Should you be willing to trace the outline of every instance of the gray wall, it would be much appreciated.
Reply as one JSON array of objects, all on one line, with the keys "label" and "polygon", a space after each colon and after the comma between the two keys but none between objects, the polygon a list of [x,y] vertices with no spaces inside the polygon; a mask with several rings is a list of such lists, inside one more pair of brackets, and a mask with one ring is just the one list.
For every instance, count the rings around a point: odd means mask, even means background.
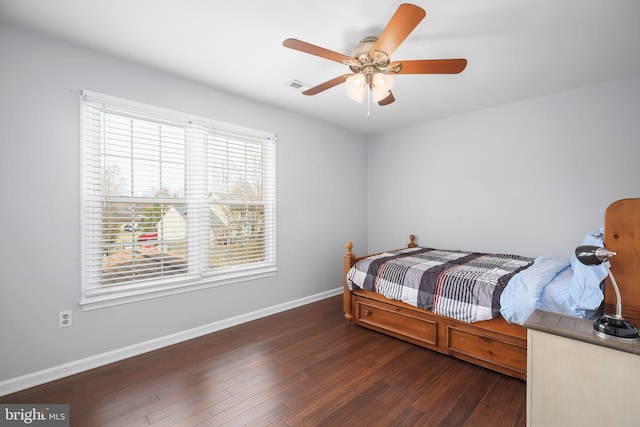
[{"label": "gray wall", "polygon": [[[366,138],[284,111],[261,105],[206,87],[11,27],[0,25],[0,194],[3,200],[0,215],[0,382],[226,319],[342,287],[342,258],[346,238],[366,242],[366,193],[352,193],[351,188],[366,188]],[[86,312],[79,307],[80,283],[80,187],[79,90],[87,89],[185,112],[277,134],[277,258],[279,271],[275,277]],[[73,327],[58,329],[58,311],[73,310]],[[328,171],[349,171],[349,187],[344,185],[345,177]],[[348,217],[341,207],[351,205]]]},{"label": "gray wall", "polygon": [[640,75],[494,108],[376,136],[369,140],[368,219],[369,252],[402,246],[410,233],[416,234],[418,243],[430,247],[496,252],[508,252],[531,256],[550,254],[568,258],[585,234],[603,225],[604,211],[610,203],[620,198],[640,197]]}]

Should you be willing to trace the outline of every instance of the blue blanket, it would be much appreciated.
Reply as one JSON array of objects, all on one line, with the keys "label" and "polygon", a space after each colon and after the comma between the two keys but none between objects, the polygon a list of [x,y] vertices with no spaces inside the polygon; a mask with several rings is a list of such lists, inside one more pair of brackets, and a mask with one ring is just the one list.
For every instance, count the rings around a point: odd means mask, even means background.
[{"label": "blue blanket", "polygon": [[[567,259],[550,256],[542,256],[535,259],[532,266],[514,276],[501,295],[500,306],[500,312],[505,319],[512,323],[523,324],[535,309],[553,312],[581,318],[591,317],[599,308],[604,298],[601,285],[608,273],[603,265],[594,265],[586,266],[577,261],[574,253],[571,258]],[[586,245],[604,246],[604,230],[601,228],[585,236],[581,244]]]}]

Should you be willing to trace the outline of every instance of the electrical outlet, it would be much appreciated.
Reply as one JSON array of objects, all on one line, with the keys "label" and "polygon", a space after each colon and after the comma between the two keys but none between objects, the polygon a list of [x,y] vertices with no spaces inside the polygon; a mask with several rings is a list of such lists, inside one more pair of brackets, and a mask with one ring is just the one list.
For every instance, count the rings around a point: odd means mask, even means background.
[{"label": "electrical outlet", "polygon": [[59,328],[61,328],[68,327],[72,325],[72,311],[68,310],[70,311],[63,311],[59,312]]}]

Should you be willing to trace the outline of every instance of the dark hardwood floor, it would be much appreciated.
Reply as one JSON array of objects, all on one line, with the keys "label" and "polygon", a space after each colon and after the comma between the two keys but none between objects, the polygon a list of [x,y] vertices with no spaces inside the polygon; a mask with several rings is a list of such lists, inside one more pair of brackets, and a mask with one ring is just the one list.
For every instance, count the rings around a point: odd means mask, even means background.
[{"label": "dark hardwood floor", "polygon": [[71,426],[83,427],[104,426],[344,426],[525,426],[526,386],[524,382],[355,326],[347,326],[342,314],[342,296],[335,296],[325,300],[158,350],[0,398],[1,403],[66,403],[70,405]]}]

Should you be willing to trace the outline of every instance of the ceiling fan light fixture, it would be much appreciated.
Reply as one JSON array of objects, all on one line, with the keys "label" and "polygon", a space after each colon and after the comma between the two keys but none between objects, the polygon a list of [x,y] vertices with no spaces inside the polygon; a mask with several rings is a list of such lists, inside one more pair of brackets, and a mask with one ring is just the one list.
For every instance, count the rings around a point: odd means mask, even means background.
[{"label": "ceiling fan light fixture", "polygon": [[372,90],[372,98],[373,102],[377,103],[388,97],[390,95],[390,91],[385,91],[374,87]]},{"label": "ceiling fan light fixture", "polygon": [[361,103],[362,102],[365,89],[365,83],[366,79],[364,75],[360,73],[348,77],[346,80],[347,90],[347,95],[352,99],[357,102]]},{"label": "ceiling fan light fixture", "polygon": [[341,75],[302,92],[305,95],[314,95],[346,82],[348,87],[346,94],[358,102],[362,102],[364,92],[370,90],[373,96],[366,97],[382,106],[386,106],[396,101],[390,90],[394,79],[389,75],[410,74],[457,74],[464,70],[468,60],[460,58],[456,59],[416,60],[399,61],[391,62],[391,56],[405,39],[417,26],[427,14],[420,6],[404,3],[399,6],[394,14],[382,31],[379,37],[365,37],[352,51],[350,56],[292,38],[284,40],[283,46],[292,49],[334,61],[348,67],[353,74]]},{"label": "ceiling fan light fixture", "polygon": [[374,102],[378,102],[386,98],[390,94],[390,90],[393,84],[393,79],[391,76],[381,73],[377,73],[373,76],[372,83],[372,89],[371,87]]},{"label": "ceiling fan light fixture", "polygon": [[373,86],[382,90],[384,90],[389,91],[391,88],[393,84],[393,78],[390,76],[379,72],[373,75]]}]

